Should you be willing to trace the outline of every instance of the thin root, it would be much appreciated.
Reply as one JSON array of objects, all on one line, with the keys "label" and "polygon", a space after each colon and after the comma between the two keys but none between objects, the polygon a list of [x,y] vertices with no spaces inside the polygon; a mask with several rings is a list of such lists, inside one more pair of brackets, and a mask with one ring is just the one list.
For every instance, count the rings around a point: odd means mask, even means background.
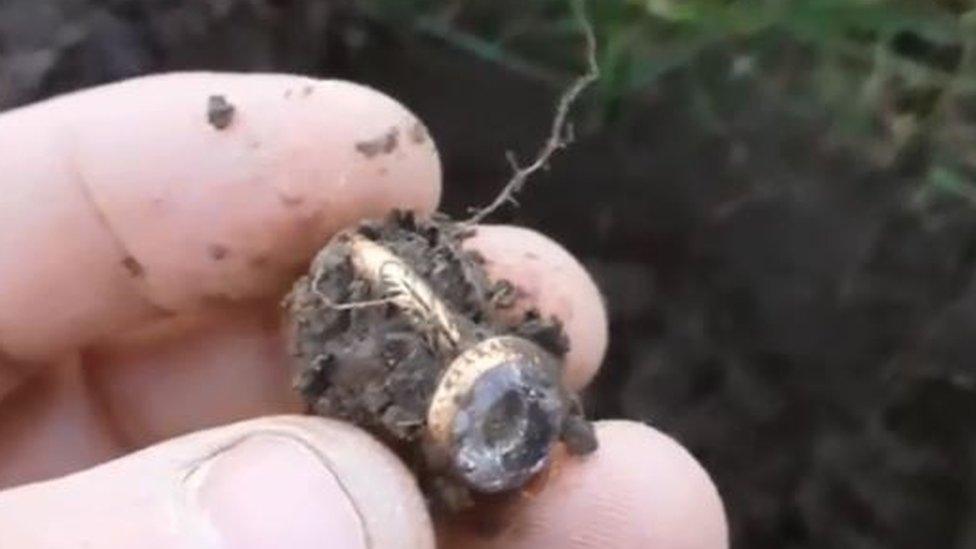
[{"label": "thin root", "polygon": [[586,13],[584,0],[571,0],[573,11],[580,25],[586,41],[586,50],[587,72],[575,79],[563,93],[558,101],[549,136],[533,162],[525,166],[520,166],[513,152],[508,152],[507,157],[513,171],[513,175],[493,201],[484,208],[476,209],[473,214],[464,224],[471,225],[479,223],[506,204],[517,204],[515,197],[524,187],[529,177],[541,170],[546,168],[552,156],[559,150],[564,148],[573,140],[574,134],[572,125],[567,122],[569,112],[581,93],[600,77],[599,66],[596,59],[597,43],[593,27]]},{"label": "thin root", "polygon": [[319,290],[319,283],[323,272],[321,271],[316,274],[311,284],[311,290],[322,302],[328,308],[341,311],[367,308],[371,307],[387,305],[395,302],[395,297],[385,297],[380,299],[368,300],[346,303],[336,303],[329,297]]}]

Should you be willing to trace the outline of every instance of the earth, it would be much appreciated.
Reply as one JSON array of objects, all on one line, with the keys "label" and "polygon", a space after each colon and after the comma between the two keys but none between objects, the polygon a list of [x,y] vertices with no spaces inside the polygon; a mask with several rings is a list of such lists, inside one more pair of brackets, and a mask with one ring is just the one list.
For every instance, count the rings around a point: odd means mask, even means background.
[{"label": "earth", "polygon": [[[976,385],[972,357],[976,355],[976,211],[961,201],[942,201],[921,210],[909,198],[916,180],[909,165],[884,170],[829,139],[823,125],[800,120],[771,102],[757,100],[722,129],[702,129],[666,77],[619,120],[587,132],[521,195],[521,208],[504,210],[495,220],[529,226],[553,236],[584,261],[604,291],[610,311],[612,341],[605,368],[584,399],[589,413],[597,418],[624,417],[647,422],[679,439],[711,472],[727,505],[734,548],[899,548],[976,546]],[[416,112],[436,138],[445,164],[445,212],[463,216],[470,206],[488,203],[509,175],[504,153],[511,149],[527,157],[546,136],[557,91],[434,41],[402,34],[358,15],[348,2],[292,0],[6,0],[0,3],[0,108],[11,108],[67,91],[142,74],[193,69],[292,72],[356,80],[391,94]]]},{"label": "earth", "polygon": [[394,212],[384,221],[371,220],[338,234],[322,249],[285,299],[292,326],[289,337],[296,383],[310,413],[343,419],[366,429],[400,455],[416,475],[435,513],[482,512],[478,495],[496,495],[522,488],[547,465],[555,443],[561,440],[571,455],[593,453],[597,444],[593,428],[581,414],[579,399],[561,386],[563,357],[568,350],[568,339],[558,318],[546,318],[535,309],[513,315],[520,294],[511,281],[489,281],[481,254],[464,249],[464,241],[475,232],[469,225],[438,215],[430,219],[417,219],[412,212]]}]

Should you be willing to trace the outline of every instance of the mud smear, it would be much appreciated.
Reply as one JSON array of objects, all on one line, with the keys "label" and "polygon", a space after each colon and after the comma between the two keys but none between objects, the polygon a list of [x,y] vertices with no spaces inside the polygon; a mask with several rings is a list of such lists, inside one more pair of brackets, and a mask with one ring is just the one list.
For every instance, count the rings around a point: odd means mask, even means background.
[{"label": "mud smear", "polygon": [[122,260],[122,264],[131,277],[136,278],[144,276],[145,270],[142,264],[132,256],[127,256]]},{"label": "mud smear", "polygon": [[229,255],[230,251],[227,247],[221,244],[212,244],[207,247],[207,252],[210,258],[215,261],[220,261],[224,259]]},{"label": "mud smear", "polygon": [[384,155],[392,153],[397,147],[399,143],[399,129],[394,127],[384,134],[374,139],[360,142],[355,145],[357,151],[368,158],[373,158],[380,155]]},{"label": "mud smear", "polygon": [[416,144],[422,144],[426,142],[429,138],[429,136],[426,127],[422,123],[418,121],[411,128],[409,133],[411,141]]}]

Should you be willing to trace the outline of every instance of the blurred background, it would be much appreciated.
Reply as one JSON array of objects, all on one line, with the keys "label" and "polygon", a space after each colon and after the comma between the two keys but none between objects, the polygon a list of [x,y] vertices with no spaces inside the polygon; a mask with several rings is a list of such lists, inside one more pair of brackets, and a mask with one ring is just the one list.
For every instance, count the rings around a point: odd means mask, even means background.
[{"label": "blurred background", "polygon": [[[606,367],[586,399],[596,417],[628,417],[652,423],[682,441],[709,469],[726,501],[735,548],[976,548],[976,124],[976,0],[592,0],[587,7],[600,44],[598,59],[604,77],[575,106],[576,142],[529,184],[519,209],[504,209],[495,220],[531,226],[554,236],[588,265],[605,293],[612,316],[612,342]],[[565,0],[0,0],[0,110],[71,90],[146,73],[193,69],[296,72],[365,82],[398,98],[426,120],[445,160],[446,211],[459,215],[492,199],[509,175],[506,150],[528,160],[546,136],[558,93],[585,67],[583,38]]]}]

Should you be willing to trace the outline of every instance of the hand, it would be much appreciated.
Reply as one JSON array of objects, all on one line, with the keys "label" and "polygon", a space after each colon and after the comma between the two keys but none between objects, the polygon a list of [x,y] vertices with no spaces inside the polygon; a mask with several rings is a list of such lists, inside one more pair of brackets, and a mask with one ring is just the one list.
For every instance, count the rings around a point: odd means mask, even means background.
[{"label": "hand", "polygon": [[[0,489],[0,547],[66,547],[433,548],[435,531],[413,479],[392,454],[361,431],[334,421],[291,415],[298,411],[278,330],[278,300],[317,249],[338,229],[397,207],[433,212],[441,194],[437,151],[414,117],[387,96],[352,84],[284,76],[181,74],[140,79],[68,96],[0,115]],[[597,425],[601,449],[587,459],[563,461],[543,492],[520,503],[503,527],[491,533],[441,527],[441,547],[723,548],[727,537],[721,502],[705,471],[676,442],[644,425],[616,420]],[[607,342],[606,315],[596,288],[578,263],[560,247],[536,233],[514,227],[486,226],[468,244],[486,255],[491,276],[513,279],[527,291],[529,303],[565,320],[573,349],[568,358],[567,383],[579,389],[595,375]],[[207,121],[208,98],[221,94],[235,108],[225,128]],[[392,151],[366,155],[359,145],[396,130]]]}]

